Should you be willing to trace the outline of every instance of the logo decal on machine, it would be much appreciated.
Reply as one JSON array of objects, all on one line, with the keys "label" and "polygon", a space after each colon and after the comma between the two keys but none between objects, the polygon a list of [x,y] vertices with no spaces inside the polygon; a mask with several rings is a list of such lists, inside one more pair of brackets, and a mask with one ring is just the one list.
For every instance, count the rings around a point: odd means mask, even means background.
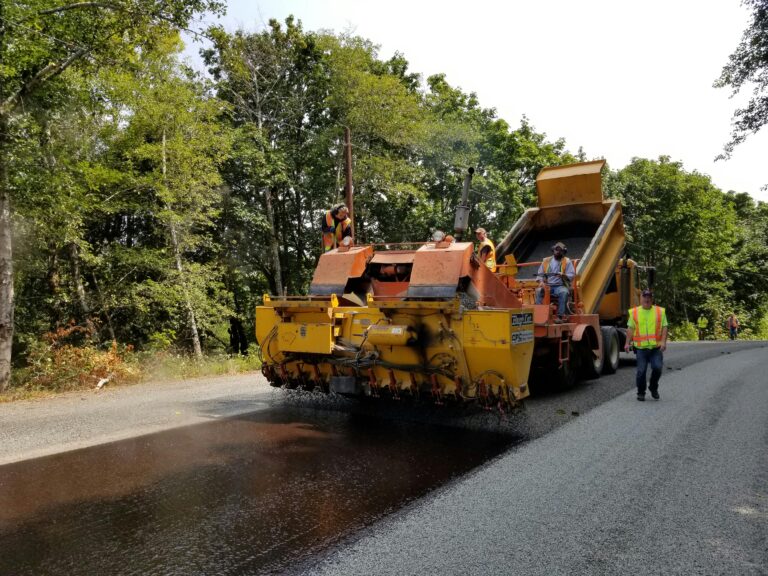
[{"label": "logo decal on machine", "polygon": [[512,314],[512,326],[515,327],[533,323],[533,314],[528,312],[524,313]]},{"label": "logo decal on machine", "polygon": [[523,330],[512,333],[512,337],[511,339],[512,345],[516,345],[531,342],[534,338],[532,330]]}]

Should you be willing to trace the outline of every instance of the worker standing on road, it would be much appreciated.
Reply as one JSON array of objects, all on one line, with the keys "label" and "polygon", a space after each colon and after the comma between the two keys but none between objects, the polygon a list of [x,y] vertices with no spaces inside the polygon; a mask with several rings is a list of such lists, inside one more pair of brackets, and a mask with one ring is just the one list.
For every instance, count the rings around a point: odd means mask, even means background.
[{"label": "worker standing on road", "polygon": [[737,338],[740,325],[739,321],[735,314],[731,313],[726,322],[726,326],[729,332],[729,336],[730,340],[734,340]]},{"label": "worker standing on road", "polygon": [[705,331],[708,326],[708,320],[702,313],[697,321],[698,332],[699,340],[705,340]]},{"label": "worker standing on road", "polygon": [[628,353],[631,345],[635,347],[637,359],[636,384],[637,388],[637,400],[645,401],[647,367],[651,365],[651,375],[648,387],[652,397],[656,400],[660,399],[658,388],[663,366],[663,353],[666,349],[668,326],[665,309],[653,304],[653,293],[649,290],[644,290],[641,294],[641,306],[629,309],[627,340],[625,349]]},{"label": "worker standing on road", "polygon": [[338,204],[326,212],[322,221],[322,236],[324,253],[341,244],[343,238],[352,236],[351,220],[349,217],[349,211],[345,204]]},{"label": "worker standing on road", "polygon": [[558,309],[556,321],[561,322],[565,320],[570,287],[575,277],[575,269],[571,260],[565,256],[568,247],[560,241],[551,247],[553,256],[543,259],[537,273],[538,287],[535,294],[535,304],[543,304],[545,281],[550,289],[550,294],[556,297],[558,302]]},{"label": "worker standing on road", "polygon": [[478,257],[492,272],[496,272],[497,268],[496,262],[495,247],[494,243],[487,237],[487,231],[481,227],[475,230],[476,237],[479,243],[478,250]]}]

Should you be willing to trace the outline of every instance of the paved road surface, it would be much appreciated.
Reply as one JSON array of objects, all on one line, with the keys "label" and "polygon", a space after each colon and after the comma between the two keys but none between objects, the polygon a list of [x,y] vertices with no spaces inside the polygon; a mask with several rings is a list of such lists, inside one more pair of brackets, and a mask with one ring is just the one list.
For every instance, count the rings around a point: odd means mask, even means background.
[{"label": "paved road surface", "polygon": [[[234,376],[195,379],[171,383],[152,383],[64,394],[53,398],[0,404],[0,465],[142,435],[266,409],[286,401],[315,408],[320,404],[325,408],[346,410],[355,407],[312,398],[308,399],[270,388],[259,373]],[[503,425],[523,441],[538,437],[576,417],[573,413],[581,414],[631,388],[633,384],[631,367],[625,365],[616,375],[581,384],[568,391],[527,400],[523,411],[512,415]],[[766,344],[748,342],[708,342],[704,343],[673,343],[667,353],[667,370],[678,370],[708,358]],[[389,412],[395,417],[413,417],[421,422],[425,415],[422,409],[401,411],[399,406]],[[437,422],[470,427],[475,423],[462,418],[447,422],[443,410],[435,410]],[[479,424],[483,427],[488,419],[484,417]]]},{"label": "paved road surface", "polygon": [[638,403],[630,390],[548,434],[521,445],[486,466],[383,521],[317,563],[301,568],[316,574],[478,574],[564,575],[569,574],[728,574],[751,575],[768,573],[768,349],[738,350],[704,344],[697,347],[709,352],[710,359],[665,373],[661,387],[662,401]]},{"label": "paved road surface", "polygon": [[[513,449],[481,466],[456,456],[455,440],[441,427],[413,429],[376,420],[332,416],[357,404],[314,395],[274,391],[255,375],[144,385],[68,395],[53,399],[0,405],[0,463],[19,462],[0,468],[0,495],[19,501],[17,489],[3,493],[2,473],[18,484],[31,469],[47,470],[31,476],[28,505],[47,512],[38,519],[29,509],[26,522],[15,522],[0,505],[0,534],[13,544],[15,566],[52,567],[25,573],[61,573],[59,568],[75,558],[81,574],[89,573],[87,566],[119,564],[126,573],[147,574],[148,556],[154,573],[210,574],[203,566],[215,565],[221,574],[252,574],[294,564],[297,572],[337,574],[577,574],[768,574],[768,511],[766,343],[676,343],[667,351],[661,403],[634,401],[632,367],[626,366],[615,375],[579,385],[568,391],[529,399],[523,409],[499,423]],[[214,539],[221,563],[205,553],[211,525],[232,537]],[[254,561],[266,552],[254,534],[273,534],[273,563]],[[423,481],[431,446],[440,446],[432,480]],[[264,476],[281,496],[274,499],[257,486]],[[306,424],[283,422],[296,409],[307,414]],[[442,424],[475,424],[474,417],[445,417]],[[420,497],[435,482],[444,487],[398,511],[404,503]],[[291,429],[274,455],[274,432]],[[423,413],[390,405],[389,416]],[[96,445],[102,446],[35,460],[29,458]],[[303,503],[315,505],[317,527],[311,524]],[[291,452],[310,432],[316,444]],[[289,513],[266,513],[283,499]],[[463,433],[464,441],[484,443],[480,436]],[[33,489],[56,475],[48,490]],[[403,472],[418,461],[420,473]],[[371,499],[389,490],[391,498]],[[437,422],[446,410],[433,410]],[[369,523],[394,510],[384,521]],[[202,555],[190,559],[190,548]],[[351,478],[350,464],[360,473]]]},{"label": "paved road surface", "polygon": [[63,394],[56,397],[0,404],[0,465],[138,436],[258,410],[265,408],[275,395],[261,375],[254,374],[209,378],[200,378],[176,382],[158,382],[119,387],[109,387],[97,392],[91,390]]}]

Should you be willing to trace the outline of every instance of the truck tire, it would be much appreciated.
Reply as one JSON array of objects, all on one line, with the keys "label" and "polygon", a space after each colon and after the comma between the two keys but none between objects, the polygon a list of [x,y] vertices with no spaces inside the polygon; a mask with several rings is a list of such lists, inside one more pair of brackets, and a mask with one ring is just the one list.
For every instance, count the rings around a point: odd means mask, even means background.
[{"label": "truck tire", "polygon": [[612,326],[603,326],[601,328],[603,343],[603,363],[602,370],[604,374],[613,374],[617,371],[619,364],[619,357],[620,347],[619,336],[616,328]]},{"label": "truck tire", "polygon": [[595,355],[588,340],[584,339],[577,348],[581,352],[580,367],[580,375],[583,379],[590,380],[599,378],[604,369],[604,354]]}]

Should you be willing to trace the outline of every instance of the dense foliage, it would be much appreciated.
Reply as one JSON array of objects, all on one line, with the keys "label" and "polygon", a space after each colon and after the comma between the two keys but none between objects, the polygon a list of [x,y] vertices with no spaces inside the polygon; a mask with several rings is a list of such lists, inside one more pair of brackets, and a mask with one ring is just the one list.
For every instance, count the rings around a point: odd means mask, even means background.
[{"label": "dense foliage", "polygon": [[730,140],[724,147],[723,158],[730,157],[735,147],[746,140],[749,135],[758,132],[768,121],[768,0],[741,0],[751,11],[751,20],[739,44],[724,67],[720,76],[715,83],[715,87],[730,87],[735,95],[743,89],[751,89],[752,94],[746,106],[735,111],[733,118],[733,129]]},{"label": "dense foliage", "polygon": [[[263,292],[305,292],[320,249],[319,217],[343,195],[343,128],[352,129],[357,237],[363,242],[425,240],[434,228],[450,229],[466,167],[476,167],[470,225],[488,228],[491,237],[499,240],[525,207],[535,203],[535,175],[544,166],[586,159],[585,153],[569,154],[562,140],[550,140],[525,118],[515,127],[439,74],[422,81],[401,54],[382,60],[375,45],[361,37],[306,31],[292,18],[257,32],[209,30],[210,47],[202,54],[210,75],[202,76],[181,63],[178,30],[197,11],[218,8],[217,2],[165,3],[165,11],[146,13],[138,0],[94,24],[95,12],[79,8],[46,14],[60,3],[41,1],[25,13],[2,14],[3,98],[24,97],[3,111],[3,190],[12,219],[15,302],[14,364],[20,368],[51,352],[44,334],[66,334],[55,345],[90,347],[115,355],[118,346],[201,354],[228,349],[230,331],[242,323],[251,335],[253,311]],[[659,297],[677,324],[706,313],[717,327],[732,309],[741,314],[747,330],[757,334],[767,314],[768,284],[761,268],[768,255],[768,207],[745,194],[723,193],[705,175],[685,171],[681,164],[663,156],[657,160],[636,159],[624,169],[606,173],[606,190],[625,201],[630,255],[659,269]],[[63,62],[81,47],[93,46],[89,55],[31,87],[26,82],[51,62]],[[79,37],[93,24],[92,36]]]}]

